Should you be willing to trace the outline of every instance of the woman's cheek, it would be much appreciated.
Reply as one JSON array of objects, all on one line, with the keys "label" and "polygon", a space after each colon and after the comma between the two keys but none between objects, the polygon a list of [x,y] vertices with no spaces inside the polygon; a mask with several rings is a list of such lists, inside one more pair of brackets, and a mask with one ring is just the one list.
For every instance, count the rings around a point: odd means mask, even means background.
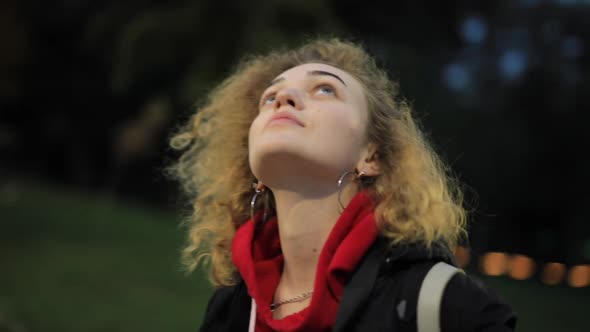
[{"label": "woman's cheek", "polygon": [[265,115],[261,114],[255,118],[250,127],[249,134],[248,142],[249,148],[250,155],[253,151],[257,143],[258,139],[262,134],[263,129],[263,125],[265,122],[264,116]]}]

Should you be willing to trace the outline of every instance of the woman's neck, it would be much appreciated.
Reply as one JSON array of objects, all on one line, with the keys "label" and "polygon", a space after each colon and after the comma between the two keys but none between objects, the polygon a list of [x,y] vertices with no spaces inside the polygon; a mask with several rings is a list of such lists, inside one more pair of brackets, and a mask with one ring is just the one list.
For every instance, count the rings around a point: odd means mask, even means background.
[{"label": "woman's neck", "polygon": [[[284,265],[280,281],[275,294],[275,301],[283,300],[297,296],[305,292],[313,290],[316,271],[320,253],[333,227],[340,215],[341,211],[338,188],[335,182],[332,187],[322,192],[319,185],[314,186],[313,191],[298,190],[294,191],[283,189],[273,189],[273,194],[275,199],[281,246],[284,259]],[[353,183],[344,186],[340,199],[345,207],[355,193]],[[287,314],[293,309],[292,313],[298,311],[307,306],[308,300],[303,303],[290,305],[281,311]]]}]

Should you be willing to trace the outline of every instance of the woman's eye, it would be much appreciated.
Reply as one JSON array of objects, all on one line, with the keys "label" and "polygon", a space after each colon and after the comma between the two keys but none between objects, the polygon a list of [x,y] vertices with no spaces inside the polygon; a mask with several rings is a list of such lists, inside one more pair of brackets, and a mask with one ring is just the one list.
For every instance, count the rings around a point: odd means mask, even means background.
[{"label": "woman's eye", "polygon": [[261,103],[261,105],[265,105],[274,103],[276,99],[276,95],[275,94],[271,94],[264,97]]},{"label": "woman's eye", "polygon": [[330,86],[325,85],[318,87],[318,91],[320,94],[329,95],[334,95],[335,93],[335,89]]}]

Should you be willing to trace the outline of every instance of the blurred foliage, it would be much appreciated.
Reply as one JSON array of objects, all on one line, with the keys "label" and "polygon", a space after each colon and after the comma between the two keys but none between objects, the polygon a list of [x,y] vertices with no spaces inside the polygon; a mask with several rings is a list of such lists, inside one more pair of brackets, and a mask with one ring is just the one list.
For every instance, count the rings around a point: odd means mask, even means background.
[{"label": "blurred foliage", "polygon": [[162,81],[178,85],[178,97],[184,105],[191,105],[197,98],[196,92],[202,92],[232,68],[239,55],[249,52],[266,50],[283,43],[293,45],[302,39],[301,33],[295,32],[301,28],[323,35],[339,30],[338,20],[324,2],[307,0],[295,3],[288,1],[273,2],[260,0],[251,2],[181,1],[171,1],[143,8],[130,17],[121,15],[129,4],[112,3],[93,15],[85,30],[86,34],[83,38],[86,51],[92,53],[105,53],[111,63],[110,83],[112,91],[117,94],[127,94],[142,85],[155,81],[155,85],[162,88]]}]

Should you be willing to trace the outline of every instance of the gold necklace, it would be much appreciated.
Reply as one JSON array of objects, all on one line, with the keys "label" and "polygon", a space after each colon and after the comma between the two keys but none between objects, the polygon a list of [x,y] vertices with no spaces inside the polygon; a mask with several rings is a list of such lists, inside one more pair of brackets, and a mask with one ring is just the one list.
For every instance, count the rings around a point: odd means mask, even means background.
[{"label": "gold necklace", "polygon": [[270,308],[271,312],[273,312],[280,306],[284,304],[302,301],[310,297],[313,293],[313,291],[308,291],[292,298],[285,300],[277,302],[271,303]]}]

